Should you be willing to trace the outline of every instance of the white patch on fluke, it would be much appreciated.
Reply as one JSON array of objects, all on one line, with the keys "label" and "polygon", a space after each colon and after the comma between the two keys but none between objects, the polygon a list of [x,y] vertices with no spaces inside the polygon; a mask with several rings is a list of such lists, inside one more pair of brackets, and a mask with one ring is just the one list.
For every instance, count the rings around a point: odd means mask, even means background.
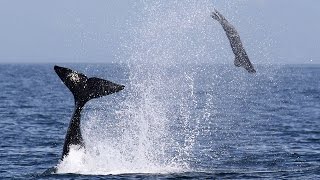
[{"label": "white patch on fluke", "polygon": [[69,74],[68,77],[69,78],[74,82],[78,83],[79,81],[80,83],[80,78],[78,74],[75,72],[73,72]]}]

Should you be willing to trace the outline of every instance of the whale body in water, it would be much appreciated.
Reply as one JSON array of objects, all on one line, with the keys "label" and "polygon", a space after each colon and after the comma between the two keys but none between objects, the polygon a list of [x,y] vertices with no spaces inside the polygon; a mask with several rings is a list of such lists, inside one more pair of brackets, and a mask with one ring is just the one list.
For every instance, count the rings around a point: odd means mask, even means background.
[{"label": "whale body in water", "polygon": [[212,12],[211,17],[219,22],[222,26],[228,38],[233,52],[235,56],[234,64],[238,67],[243,67],[250,73],[255,73],[256,71],[253,66],[249,59],[249,58],[244,48],[239,35],[237,31],[233,25],[228,22],[224,16],[215,9],[215,10]]}]

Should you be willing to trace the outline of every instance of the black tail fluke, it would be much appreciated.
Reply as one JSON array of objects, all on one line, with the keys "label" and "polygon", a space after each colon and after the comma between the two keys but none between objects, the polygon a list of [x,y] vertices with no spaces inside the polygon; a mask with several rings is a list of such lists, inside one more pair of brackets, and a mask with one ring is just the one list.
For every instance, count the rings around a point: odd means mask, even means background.
[{"label": "black tail fluke", "polygon": [[66,86],[67,86],[74,96],[75,100],[78,101],[85,103],[91,99],[100,97],[108,95],[113,93],[118,92],[124,89],[124,86],[102,79],[94,77],[90,78],[88,78],[83,74],[64,67],[54,66],[55,71]]},{"label": "black tail fluke", "polygon": [[77,145],[84,148],[84,144],[80,126],[81,122],[81,113],[82,109],[86,102],[91,99],[100,97],[124,90],[124,86],[106,80],[93,77],[94,78],[88,78],[83,74],[64,67],[55,66],[54,69],[62,81],[67,86],[74,96],[75,100],[75,109],[68,128],[64,144],[63,151],[61,159],[68,155],[71,145]]}]

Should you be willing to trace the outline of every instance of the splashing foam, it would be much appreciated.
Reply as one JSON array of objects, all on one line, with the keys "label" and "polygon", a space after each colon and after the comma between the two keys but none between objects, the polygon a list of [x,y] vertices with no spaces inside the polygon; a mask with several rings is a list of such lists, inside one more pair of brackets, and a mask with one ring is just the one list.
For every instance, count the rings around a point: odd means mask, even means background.
[{"label": "splashing foam", "polygon": [[117,105],[106,102],[101,105],[107,107],[115,107],[116,111],[112,110],[94,111],[87,114],[88,118],[83,126],[86,150],[72,147],[68,156],[58,166],[58,173],[102,174],[149,173],[166,173],[192,171],[192,167],[189,163],[192,159],[195,142],[199,132],[198,125],[203,116],[194,114],[197,104],[195,96],[195,69],[185,64],[201,62],[209,56],[214,57],[209,52],[216,52],[213,45],[207,48],[208,41],[214,41],[212,38],[215,34],[210,13],[213,8],[211,1],[169,1],[144,2],[144,8],[143,13],[139,15],[139,25],[134,25],[128,32],[128,39],[124,43],[125,51],[130,57],[127,63],[130,71],[129,84],[125,86],[128,93],[123,102]]}]

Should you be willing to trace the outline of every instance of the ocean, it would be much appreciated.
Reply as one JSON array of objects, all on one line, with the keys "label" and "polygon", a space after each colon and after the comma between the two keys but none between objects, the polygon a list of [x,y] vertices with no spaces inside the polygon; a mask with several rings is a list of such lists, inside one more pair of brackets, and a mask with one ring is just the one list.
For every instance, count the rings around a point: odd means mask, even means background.
[{"label": "ocean", "polygon": [[[86,146],[86,150],[73,147],[68,157],[60,161],[65,134],[73,111],[74,103],[72,95],[53,70],[53,64],[0,64],[0,136],[0,179],[172,179],[176,178],[193,179],[254,179],[320,179],[320,65],[256,65],[257,74],[249,74],[243,69],[228,65],[202,64],[146,65],[114,64],[57,64],[70,68],[88,75],[103,78],[126,86],[123,91],[91,101],[85,106],[81,125]],[[51,167],[58,167],[57,174],[42,174]]]}]

